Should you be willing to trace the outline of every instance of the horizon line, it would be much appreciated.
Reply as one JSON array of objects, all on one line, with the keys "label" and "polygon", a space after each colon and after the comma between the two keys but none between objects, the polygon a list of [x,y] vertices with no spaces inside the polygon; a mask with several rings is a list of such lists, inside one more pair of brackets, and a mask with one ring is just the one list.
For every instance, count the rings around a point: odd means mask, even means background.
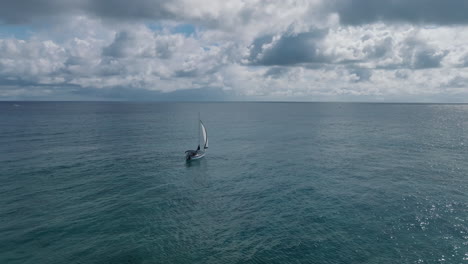
[{"label": "horizon line", "polygon": [[17,102],[30,103],[44,103],[48,102],[61,103],[115,103],[329,103],[370,104],[441,104],[464,105],[468,105],[468,102],[429,102],[407,101],[281,101],[265,100],[267,101],[259,100],[260,101],[252,100],[244,100],[240,101],[234,100],[218,100],[220,101],[212,100],[207,101],[199,100],[192,100],[194,101],[186,100],[173,100],[175,101],[169,100],[105,100],[1,100],[0,98],[0,103],[13,103]]}]

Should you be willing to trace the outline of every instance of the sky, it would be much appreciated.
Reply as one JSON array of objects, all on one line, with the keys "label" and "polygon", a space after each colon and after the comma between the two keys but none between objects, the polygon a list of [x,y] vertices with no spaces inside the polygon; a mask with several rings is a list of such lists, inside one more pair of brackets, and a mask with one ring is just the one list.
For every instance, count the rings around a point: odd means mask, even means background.
[{"label": "sky", "polygon": [[235,0],[47,0],[16,0],[0,2],[0,100],[139,100],[174,101],[353,101],[376,102],[468,102],[468,1],[464,0]]}]

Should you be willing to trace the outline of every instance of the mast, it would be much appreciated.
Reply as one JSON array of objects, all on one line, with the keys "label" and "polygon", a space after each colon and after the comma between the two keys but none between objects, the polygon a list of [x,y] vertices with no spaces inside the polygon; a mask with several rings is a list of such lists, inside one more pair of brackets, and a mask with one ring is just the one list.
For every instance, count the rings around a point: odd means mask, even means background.
[{"label": "mast", "polygon": [[200,116],[200,111],[198,114],[199,121],[198,119],[199,123],[198,121],[198,142],[199,140],[198,144],[199,142],[198,146],[200,149],[200,128],[201,130],[200,125],[200,121],[201,123]]}]

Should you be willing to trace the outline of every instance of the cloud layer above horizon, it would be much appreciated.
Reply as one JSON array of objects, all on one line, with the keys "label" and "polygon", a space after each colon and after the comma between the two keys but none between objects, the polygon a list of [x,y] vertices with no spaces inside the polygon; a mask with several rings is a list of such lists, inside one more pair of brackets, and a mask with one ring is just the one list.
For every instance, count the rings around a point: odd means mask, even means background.
[{"label": "cloud layer above horizon", "polygon": [[185,0],[164,1],[158,0],[137,0],[132,2],[120,0],[18,0],[0,4],[0,100],[286,100],[320,100],[468,102],[468,15],[468,2],[463,0],[397,0],[385,1],[363,0],[254,0],[250,1],[228,0],[223,1]]}]

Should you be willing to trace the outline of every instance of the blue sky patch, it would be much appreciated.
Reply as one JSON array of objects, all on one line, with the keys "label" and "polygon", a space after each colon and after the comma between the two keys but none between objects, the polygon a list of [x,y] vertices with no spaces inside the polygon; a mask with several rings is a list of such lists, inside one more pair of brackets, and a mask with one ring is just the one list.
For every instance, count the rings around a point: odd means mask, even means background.
[{"label": "blue sky patch", "polygon": [[22,39],[24,40],[29,39],[31,35],[34,31],[30,26],[22,25],[0,25],[0,38],[11,38]]}]

